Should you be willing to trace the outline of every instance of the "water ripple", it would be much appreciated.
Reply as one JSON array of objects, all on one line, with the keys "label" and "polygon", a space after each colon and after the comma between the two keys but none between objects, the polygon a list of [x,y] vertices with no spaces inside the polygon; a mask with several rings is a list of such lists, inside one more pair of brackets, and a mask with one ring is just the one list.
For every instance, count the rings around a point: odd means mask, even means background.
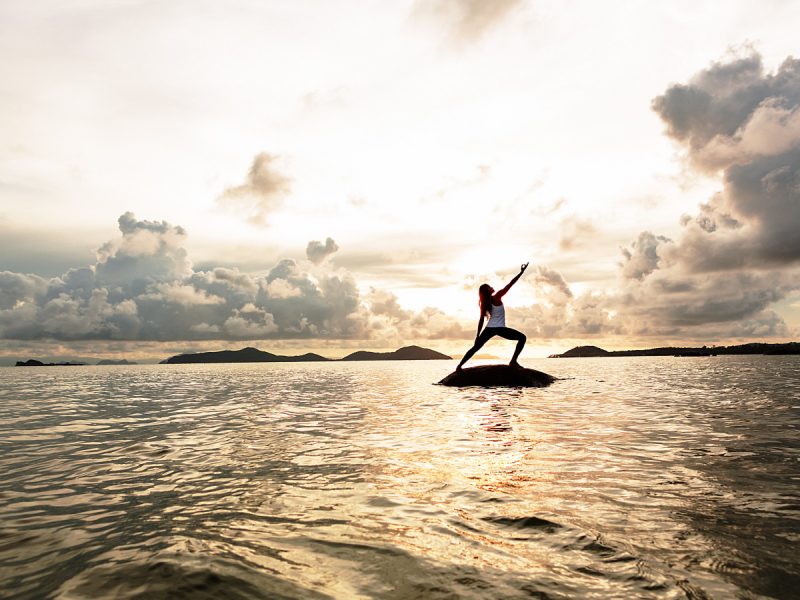
[{"label": "water ripple", "polygon": [[632,598],[791,598],[800,586],[800,563],[794,550],[800,538],[800,364],[794,357],[716,357],[692,359],[628,358],[543,361],[533,366],[567,378],[546,389],[462,390],[432,386],[452,365],[439,363],[383,363],[139,366],[0,370],[0,596],[22,598]]}]

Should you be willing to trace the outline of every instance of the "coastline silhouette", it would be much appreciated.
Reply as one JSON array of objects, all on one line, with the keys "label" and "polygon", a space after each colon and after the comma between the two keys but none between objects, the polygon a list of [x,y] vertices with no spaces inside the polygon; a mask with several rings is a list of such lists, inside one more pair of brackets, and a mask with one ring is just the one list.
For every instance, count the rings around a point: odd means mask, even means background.
[{"label": "coastline silhouette", "polygon": [[[526,342],[526,336],[521,332],[506,326],[505,317],[505,308],[502,302],[502,298],[519,279],[527,268],[529,263],[521,264],[520,272],[504,287],[497,292],[486,282],[479,287],[479,296],[480,316],[474,344],[464,355],[455,371],[460,372],[464,364],[482,347],[494,336],[498,336],[508,339],[518,341],[509,366],[522,368],[518,362],[518,358]],[[484,329],[484,321],[488,318]]]}]

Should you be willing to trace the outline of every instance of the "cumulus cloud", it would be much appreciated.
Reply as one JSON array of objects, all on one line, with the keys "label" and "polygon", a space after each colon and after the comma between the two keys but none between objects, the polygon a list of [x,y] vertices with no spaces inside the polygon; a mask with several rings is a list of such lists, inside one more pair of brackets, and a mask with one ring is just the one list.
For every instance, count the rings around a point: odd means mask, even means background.
[{"label": "cumulus cloud", "polygon": [[702,207],[697,220],[685,220],[686,240],[676,246],[677,258],[693,265],[695,270],[706,270],[753,267],[793,263],[800,258],[800,236],[796,235],[800,222],[800,60],[789,58],[773,73],[765,73],[760,56],[755,54],[726,63],[717,63],[699,73],[687,84],[672,85],[665,93],[654,100],[653,107],[665,122],[668,134],[681,143],[691,164],[702,171],[722,173],[723,190]]},{"label": "cumulus cloud", "polygon": [[306,251],[307,258],[313,263],[318,265],[324,261],[325,259],[339,250],[338,246],[332,238],[328,237],[324,244],[318,241],[310,241],[307,246]]},{"label": "cumulus cloud", "polygon": [[449,34],[455,41],[463,43],[477,41],[488,31],[514,11],[525,3],[521,0],[418,0],[414,9],[414,14],[425,18],[434,19],[446,25]]},{"label": "cumulus cloud", "polygon": [[256,225],[267,225],[267,216],[280,206],[291,191],[292,179],[282,173],[278,168],[279,156],[267,153],[261,153],[255,156],[244,182],[239,185],[227,188],[217,200],[218,204],[224,208],[246,215],[248,222]]},{"label": "cumulus cloud", "polygon": [[306,255],[318,265],[311,274],[292,258],[282,259],[265,275],[254,275],[227,268],[195,271],[182,245],[187,232],[166,222],[139,220],[130,212],[119,218],[120,236],[99,248],[95,265],[69,270],[61,276],[49,279],[27,274],[0,271],[0,338],[22,340],[112,340],[146,342],[261,339],[286,340],[314,339],[359,340],[375,339],[385,343],[419,339],[468,339],[472,334],[458,320],[431,306],[419,311],[406,311],[390,291],[373,289],[364,298],[350,273],[328,266],[323,259],[338,249],[333,239],[309,244]]},{"label": "cumulus cloud", "polygon": [[[171,281],[182,278],[191,273],[191,263],[183,246],[186,236],[185,230],[178,226],[172,226],[165,222],[137,220],[131,212],[125,212],[117,221],[122,236],[101,246],[97,252],[97,262],[93,270],[93,276],[99,284],[111,286],[116,285],[134,286],[156,281]],[[85,278],[86,285],[91,285],[92,273],[87,270],[73,271],[73,278],[79,273]]]},{"label": "cumulus cloud", "polygon": [[[685,83],[671,86],[653,102],[653,108],[666,124],[666,133],[681,145],[689,165],[700,172],[719,175],[722,188],[692,214],[681,217],[682,231],[675,239],[644,230],[629,246],[622,248],[618,289],[570,296],[566,282],[552,270],[538,268],[534,282],[540,302],[519,311],[523,327],[529,335],[561,337],[619,334],[640,337],[717,338],[786,336],[789,329],[772,307],[800,288],[800,155],[800,61],[789,58],[773,73],[766,72],[757,53],[710,66]],[[592,230],[575,219],[565,219],[561,225],[561,249],[569,250]]]},{"label": "cumulus cloud", "polygon": [[171,283],[163,283],[153,286],[153,291],[142,295],[138,298],[145,300],[155,300],[165,302],[171,302],[186,306],[201,304],[221,304],[225,302],[222,297],[207,292],[203,290],[199,290],[192,285],[173,282]]},{"label": "cumulus cloud", "polygon": [[[59,277],[47,279],[34,275],[0,271],[0,338],[77,340],[84,339],[159,340],[337,338],[361,338],[369,335],[371,316],[361,300],[356,283],[349,274],[324,269],[312,276],[291,259],[281,260],[267,275],[255,276],[232,269],[219,268],[195,272],[182,245],[187,233],[181,228],[164,222],[137,220],[133,214],[126,213],[119,218],[120,237],[105,244],[98,250],[96,263],[87,267],[69,270]],[[321,247],[331,252],[331,245]]]},{"label": "cumulus cloud", "polygon": [[610,305],[608,296],[602,293],[588,292],[575,295],[563,275],[550,267],[539,265],[533,272],[533,277],[528,279],[536,292],[537,302],[528,306],[516,307],[509,310],[515,322],[531,338],[578,337],[612,335],[624,332]]},{"label": "cumulus cloud", "polygon": [[30,301],[43,297],[47,290],[48,284],[44,278],[34,275],[27,275],[5,271],[0,272],[0,309],[10,309],[15,307],[19,303]]},{"label": "cumulus cloud", "polygon": [[232,315],[225,320],[224,328],[230,336],[247,339],[261,338],[278,331],[278,327],[275,323],[272,314],[252,303],[248,303],[240,309],[234,309]]},{"label": "cumulus cloud", "polygon": [[632,243],[629,248],[622,248],[622,253],[625,261],[621,264],[623,278],[641,280],[658,268],[659,264],[658,248],[659,244],[668,243],[672,240],[663,236],[657,236],[647,231],[641,233],[636,241]]},{"label": "cumulus cloud", "polygon": [[621,292],[609,301],[631,334],[671,334],[693,332],[726,337],[749,333],[761,336],[786,334],[786,325],[769,307],[800,286],[800,157],[800,61],[789,58],[773,73],[765,72],[760,55],[754,54],[713,65],[695,75],[687,84],[674,84],[653,101],[653,108],[666,124],[667,134],[681,144],[690,166],[705,173],[720,173],[722,189],[701,206],[697,214],[681,217],[682,233],[675,241],[645,231],[623,252]]},{"label": "cumulus cloud", "polygon": [[402,308],[395,294],[389,291],[373,288],[364,300],[369,316],[368,322],[371,332],[384,339],[402,340],[415,339],[468,339],[474,336],[473,324],[466,326],[457,319],[434,307],[427,307],[419,311],[411,311]]}]

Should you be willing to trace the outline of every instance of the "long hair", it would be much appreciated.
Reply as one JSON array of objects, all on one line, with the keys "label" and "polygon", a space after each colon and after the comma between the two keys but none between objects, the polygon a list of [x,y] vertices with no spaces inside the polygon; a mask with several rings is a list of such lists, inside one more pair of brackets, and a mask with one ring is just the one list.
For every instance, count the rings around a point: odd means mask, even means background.
[{"label": "long hair", "polygon": [[488,284],[484,283],[479,288],[479,304],[481,312],[481,316],[491,316],[492,297],[491,288]]}]

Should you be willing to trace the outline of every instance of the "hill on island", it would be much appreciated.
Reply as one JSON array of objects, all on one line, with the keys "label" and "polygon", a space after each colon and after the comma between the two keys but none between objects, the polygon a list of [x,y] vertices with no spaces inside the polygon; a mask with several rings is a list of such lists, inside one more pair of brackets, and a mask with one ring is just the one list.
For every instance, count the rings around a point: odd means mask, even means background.
[{"label": "hill on island", "polygon": [[136,362],[129,361],[125,359],[116,360],[112,359],[103,359],[99,361],[98,360],[97,365],[136,365]]},{"label": "hill on island", "polygon": [[[312,353],[295,356],[288,356],[278,355],[251,347],[247,347],[236,351],[228,350],[213,352],[191,353],[176,355],[164,360],[160,364],[229,363],[278,362],[320,362],[334,360]],[[433,360],[450,359],[450,357],[430,349],[414,346],[408,346],[392,352],[377,352],[357,351],[339,360],[346,361],[389,360]]]},{"label": "hill on island", "polygon": [[47,363],[34,359],[30,359],[26,361],[16,361],[15,366],[20,367],[47,366],[86,366],[86,363],[80,362],[67,362]]},{"label": "hill on island", "polygon": [[589,345],[585,346],[578,346],[571,349],[560,355],[553,356],[555,357],[563,358],[572,357],[592,357],[605,356],[609,355],[609,351],[608,351],[596,346]]},{"label": "hill on island", "polygon": [[317,362],[331,360],[317,354],[309,353],[297,356],[290,356],[278,355],[251,347],[247,347],[236,351],[227,350],[212,352],[190,353],[173,356],[160,362],[160,364],[183,364],[206,363],[242,363],[265,362]]},{"label": "hill on island", "polygon": [[581,346],[575,347],[561,354],[553,354],[550,358],[598,357],[625,356],[681,356],[685,357],[700,356],[733,355],[762,354],[769,355],[800,354],[800,343],[795,342],[777,344],[763,343],[751,343],[729,346],[675,347],[660,347],[647,349],[608,351],[596,346]]},{"label": "hill on island", "polygon": [[367,361],[390,360],[450,360],[451,357],[433,350],[413,345],[404,347],[392,352],[381,352],[359,351],[350,354],[340,359],[343,361]]}]

